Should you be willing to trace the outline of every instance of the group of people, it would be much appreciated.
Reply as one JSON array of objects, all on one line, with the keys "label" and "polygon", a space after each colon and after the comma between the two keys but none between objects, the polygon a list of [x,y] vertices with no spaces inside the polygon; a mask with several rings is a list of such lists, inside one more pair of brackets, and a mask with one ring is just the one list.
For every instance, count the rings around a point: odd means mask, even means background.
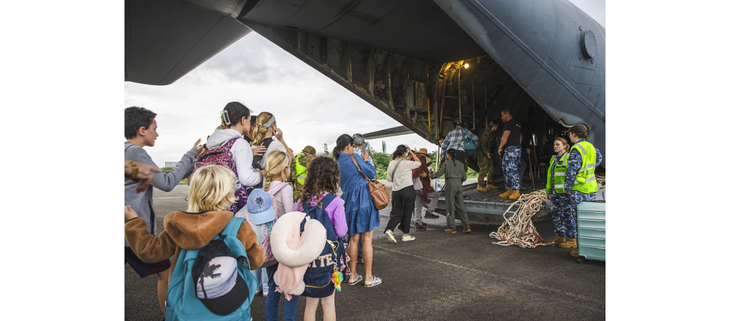
[{"label": "group of people", "polygon": [[[520,181],[523,175],[519,169],[524,168],[522,147],[523,143],[522,127],[514,119],[509,109],[505,109],[500,112],[504,127],[499,139],[498,123],[490,121],[479,138],[457,122],[454,130],[440,141],[442,149],[446,151],[448,159],[434,176],[438,176],[442,173],[446,173],[446,194],[447,212],[456,215],[448,215],[446,233],[456,233],[454,222],[455,216],[461,219],[465,234],[470,231],[468,218],[464,209],[461,185],[465,178],[466,163],[465,140],[470,139],[478,142],[476,151],[480,172],[478,178],[477,191],[482,192],[499,189],[494,183],[493,149],[497,146],[497,154],[502,157],[502,171],[506,191],[498,196],[516,201],[520,196]],[[553,144],[555,154],[551,158],[547,175],[546,191],[552,204],[552,214],[556,237],[550,242],[566,249],[577,248],[577,240],[576,221],[578,204],[584,201],[595,201],[598,190],[595,171],[602,161],[602,155],[598,149],[586,140],[588,136],[588,128],[581,123],[570,128],[569,135],[572,147],[565,138],[556,137]],[[570,255],[578,258],[578,251],[573,250]],[[530,148],[526,152],[529,158]]]},{"label": "group of people", "polygon": [[[241,217],[249,222],[235,227],[235,235],[247,259],[246,268],[252,272],[242,280],[251,278],[266,298],[266,320],[278,320],[279,299],[284,294],[284,320],[295,320],[298,294],[307,297],[305,320],[314,320],[316,311],[321,304],[325,320],[335,320],[334,295],[336,287],[327,287],[314,291],[303,285],[309,271],[302,273],[300,267],[287,265],[290,261],[277,259],[276,241],[271,239],[274,224],[288,213],[308,212],[319,207],[327,214],[318,218],[327,231],[327,242],[338,242],[344,236],[348,236],[347,249],[349,257],[356,258],[360,252],[365,274],[358,274],[355,259],[346,262],[349,271],[348,284],[355,285],[362,282],[365,287],[374,287],[384,282],[372,272],[373,249],[372,232],[380,223],[379,213],[370,197],[368,181],[376,179],[375,165],[363,143],[362,135],[341,134],[331,156],[316,157],[316,150],[309,145],[295,155],[284,139],[282,130],[277,125],[275,116],[265,111],[255,116],[242,103],[230,102],[221,113],[221,124],[202,145],[197,141],[172,170],[160,172],[143,147],[154,147],[157,136],[156,113],[141,107],[125,108],[125,252],[125,261],[142,277],[156,275],[158,300],[164,313],[181,313],[173,308],[175,302],[171,297],[178,287],[179,269],[186,269],[187,251],[196,251],[211,245]],[[164,232],[159,233],[152,204],[152,187],[169,192],[186,177],[189,187],[187,210],[170,213],[164,218]],[[289,236],[283,243],[288,247],[306,246],[307,242],[293,245]],[[217,310],[210,307],[206,295],[199,300],[215,314]],[[249,300],[238,303],[235,311],[246,308]],[[328,257],[326,265],[333,265]]]},{"label": "group of people", "polygon": [[[202,145],[197,141],[172,170],[160,172],[143,147],[154,147],[157,136],[156,113],[141,107],[128,107],[125,111],[125,260],[141,277],[156,275],[158,300],[163,312],[173,310],[170,295],[178,285],[175,270],[186,268],[187,251],[196,251],[233,231],[246,261],[245,268],[252,272],[243,279],[255,278],[256,290],[266,296],[266,320],[277,320],[280,296],[285,295],[284,319],[295,320],[298,294],[307,297],[305,320],[313,320],[317,309],[321,304],[325,320],[335,320],[334,287],[303,291],[297,290],[308,272],[276,257],[276,240],[271,240],[274,224],[288,213],[313,211],[317,207],[327,214],[318,217],[327,232],[327,241],[338,243],[346,236],[348,260],[342,260],[348,284],[374,287],[384,282],[373,274],[373,230],[380,225],[379,211],[370,196],[369,182],[376,179],[376,168],[360,134],[338,136],[332,156],[316,156],[316,150],[309,145],[296,155],[287,144],[274,116],[268,112],[252,115],[250,109],[238,102],[230,102],[221,113],[221,124]],[[412,215],[417,230],[426,230],[425,218],[435,218],[434,212],[439,194],[431,185],[430,179],[445,176],[447,212],[447,233],[456,234],[455,217],[461,219],[464,233],[471,233],[468,217],[464,208],[462,184],[466,179],[465,138],[478,142],[480,164],[490,165],[492,155],[481,156],[495,136],[497,124],[491,121],[481,139],[458,124],[441,142],[446,158],[437,172],[430,171],[427,150],[414,151],[404,144],[397,147],[387,170],[387,180],[392,183],[392,210],[384,232],[389,242],[397,243],[394,233],[395,228],[401,229],[403,242],[416,240],[410,231]],[[554,145],[557,156],[551,159],[547,191],[553,204],[553,214],[557,237],[552,241],[564,248],[575,248],[575,207],[582,201],[595,199],[597,188],[594,169],[603,160],[600,153],[587,141],[587,128],[579,124],[571,129],[572,149],[564,138],[557,138]],[[519,196],[519,176],[516,172],[520,157],[521,132],[508,111],[503,111],[504,131],[498,150],[502,160],[506,191],[499,196],[516,200]],[[164,220],[165,231],[159,234],[152,203],[152,187],[169,192],[184,178],[189,178],[188,209],[168,214]],[[488,169],[479,181],[480,191],[498,188],[492,184],[484,185],[483,179],[492,180]],[[295,244],[289,236],[283,243],[296,248],[307,242]],[[248,300],[237,303],[236,309],[247,309]],[[364,275],[357,272],[357,263],[364,264]],[[327,265],[337,266],[337,262],[327,259]],[[331,274],[339,290],[336,273]],[[243,225],[237,218],[244,219],[249,222]]]}]

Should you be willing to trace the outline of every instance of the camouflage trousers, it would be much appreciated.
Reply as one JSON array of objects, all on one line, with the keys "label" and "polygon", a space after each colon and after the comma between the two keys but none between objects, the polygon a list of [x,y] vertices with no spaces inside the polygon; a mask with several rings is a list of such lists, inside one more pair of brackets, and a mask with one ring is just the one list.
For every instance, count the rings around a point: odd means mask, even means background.
[{"label": "camouflage trousers", "polygon": [[572,238],[576,238],[576,220],[572,213],[571,198],[569,194],[558,194],[553,191],[550,200],[552,204],[551,212],[555,229],[555,235]]},{"label": "camouflage trousers", "polygon": [[519,165],[521,161],[521,146],[508,146],[503,152],[502,172],[505,180],[505,189],[519,190],[520,188]]},{"label": "camouflage trousers", "polygon": [[480,153],[476,155],[478,159],[478,164],[480,171],[477,179],[479,186],[485,186],[484,181],[485,177],[487,183],[493,182],[494,178],[494,171],[493,160],[488,157],[487,154]]},{"label": "camouflage trousers", "polygon": [[578,204],[584,201],[594,201],[597,195],[597,193],[587,193],[589,194],[579,192],[577,191],[571,191],[571,212],[574,217],[577,218],[577,208]]}]

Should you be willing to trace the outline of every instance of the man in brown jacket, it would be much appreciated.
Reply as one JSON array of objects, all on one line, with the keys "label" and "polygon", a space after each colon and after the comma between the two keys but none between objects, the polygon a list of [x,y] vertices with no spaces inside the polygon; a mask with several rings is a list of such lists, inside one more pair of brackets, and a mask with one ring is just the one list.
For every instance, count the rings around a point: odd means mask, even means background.
[{"label": "man in brown jacket", "polygon": [[418,168],[413,170],[412,176],[413,178],[414,188],[416,191],[416,198],[414,210],[415,226],[417,230],[426,230],[426,225],[422,220],[423,204],[429,201],[429,196],[431,200],[426,211],[424,218],[429,219],[439,218],[434,214],[433,214],[437,204],[438,203],[439,193],[434,190],[428,177],[422,177],[422,173],[429,174],[429,166],[432,161],[426,162],[426,157],[430,156],[425,148],[421,148],[416,154],[422,165]]}]

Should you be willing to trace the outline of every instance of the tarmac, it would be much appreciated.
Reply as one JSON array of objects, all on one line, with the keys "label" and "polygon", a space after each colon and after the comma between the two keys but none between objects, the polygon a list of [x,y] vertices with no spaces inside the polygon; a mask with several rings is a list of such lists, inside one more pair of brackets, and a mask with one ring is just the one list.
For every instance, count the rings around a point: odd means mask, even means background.
[{"label": "tarmac", "polygon": [[[556,247],[538,247],[534,249],[523,249],[517,246],[495,246],[488,233],[498,230],[498,225],[472,225],[472,234],[464,234],[457,219],[457,234],[447,234],[443,232],[446,225],[445,217],[424,220],[428,225],[426,231],[410,230],[417,240],[409,242],[400,242],[401,230],[396,231],[397,244],[390,244],[383,233],[390,211],[390,207],[380,211],[381,221],[374,234],[373,274],[384,280],[381,285],[367,289],[361,283],[353,286],[343,283],[341,292],[336,294],[336,311],[339,320],[446,320],[605,320],[605,261],[585,261],[581,265],[569,254],[570,250]],[[125,320],[160,320],[164,318],[156,298],[156,277],[141,278],[125,263]],[[154,190],[153,205],[157,216],[157,224],[162,227],[165,213],[186,209],[188,185],[180,184],[170,193]],[[265,298],[259,295],[254,298],[251,308],[253,320],[265,320],[264,308]],[[554,236],[552,221],[535,222],[538,233],[547,240]],[[297,320],[302,320],[306,298],[298,300]],[[279,319],[283,321],[283,298],[279,306]],[[358,274],[364,274],[364,266],[357,265]],[[321,307],[317,313],[317,320],[322,320]]]}]

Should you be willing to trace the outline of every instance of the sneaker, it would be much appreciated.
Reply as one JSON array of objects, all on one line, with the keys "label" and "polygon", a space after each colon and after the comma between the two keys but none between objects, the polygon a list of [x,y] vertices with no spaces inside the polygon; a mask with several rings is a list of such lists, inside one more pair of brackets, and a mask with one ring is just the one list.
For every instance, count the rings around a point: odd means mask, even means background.
[{"label": "sneaker", "polygon": [[465,228],[463,231],[463,233],[471,233],[471,229],[469,228]]},{"label": "sneaker", "polygon": [[402,241],[404,242],[411,241],[415,240],[415,237],[409,234],[404,234],[402,237]]},{"label": "sneaker", "polygon": [[416,230],[421,231],[425,231],[426,229],[426,228],[425,224],[416,224]]},{"label": "sneaker", "polygon": [[434,214],[427,212],[424,217],[424,218],[429,219],[438,219],[438,216]]},{"label": "sneaker", "polygon": [[445,233],[451,234],[455,234],[458,232],[454,229],[446,228],[448,229],[443,230],[445,231]]},{"label": "sneaker", "polygon": [[388,241],[395,244],[397,242],[394,236],[392,231],[390,230],[388,230],[384,233],[387,235]]}]

